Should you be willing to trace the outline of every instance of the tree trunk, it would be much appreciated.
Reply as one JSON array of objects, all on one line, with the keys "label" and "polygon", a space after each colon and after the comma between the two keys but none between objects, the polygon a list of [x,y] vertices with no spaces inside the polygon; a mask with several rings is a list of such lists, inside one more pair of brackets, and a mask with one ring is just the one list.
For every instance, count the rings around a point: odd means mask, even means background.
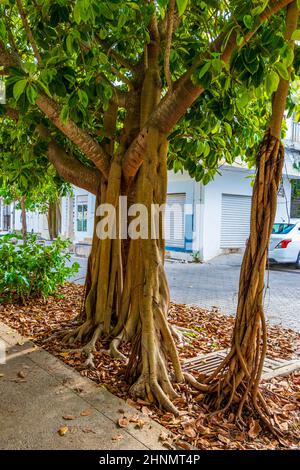
[{"label": "tree trunk", "polygon": [[27,236],[27,224],[26,215],[25,200],[25,196],[22,196],[21,199],[20,203],[21,207],[22,223],[22,235],[24,243],[26,242]]},{"label": "tree trunk", "polygon": [[57,238],[60,232],[61,228],[61,215],[59,202],[50,202],[49,204],[47,216],[48,226],[48,228],[50,240]]},{"label": "tree trunk", "polygon": [[[183,377],[172,333],[167,320],[167,315],[169,304],[169,292],[164,267],[164,243],[161,226],[156,239],[151,239],[151,210],[153,204],[164,204],[166,200],[167,176],[166,157],[168,145],[166,137],[153,129],[149,129],[147,150],[135,183],[134,202],[143,205],[148,211],[148,237],[128,240],[121,240],[119,236],[114,239],[107,238],[102,240],[94,233],[91,256],[89,258],[86,285],[85,322],[67,336],[71,343],[85,341],[84,351],[91,359],[97,340],[101,337],[111,338],[110,351],[113,357],[125,358],[119,349],[122,342],[131,342],[132,352],[127,368],[126,377],[132,384],[131,391],[132,395],[156,401],[166,409],[175,413],[177,411],[170,399],[176,396],[168,372],[167,360],[171,361],[176,381],[182,381]],[[97,202],[112,204],[116,209],[117,218],[116,227],[118,233],[120,216],[119,196],[121,189],[121,166],[117,157],[112,162],[108,183],[102,183]]]},{"label": "tree trunk", "polygon": [[[242,421],[242,412],[246,404],[255,409],[267,426],[276,433],[269,419],[269,410],[259,388],[267,346],[267,338],[266,325],[263,307],[264,281],[270,236],[276,214],[278,189],[281,181],[284,158],[284,150],[281,140],[281,128],[289,87],[289,82],[281,78],[277,91],[273,94],[271,122],[259,149],[256,161],[257,171],[253,190],[251,212],[250,234],[241,267],[237,313],[232,340],[231,350],[220,366],[201,384],[187,373],[186,378],[197,388],[208,393],[208,402],[218,411],[223,411],[229,408],[233,402],[236,406],[236,418]],[[298,10],[296,1],[288,6],[286,21],[286,39],[290,41],[293,32],[297,27]]]}]

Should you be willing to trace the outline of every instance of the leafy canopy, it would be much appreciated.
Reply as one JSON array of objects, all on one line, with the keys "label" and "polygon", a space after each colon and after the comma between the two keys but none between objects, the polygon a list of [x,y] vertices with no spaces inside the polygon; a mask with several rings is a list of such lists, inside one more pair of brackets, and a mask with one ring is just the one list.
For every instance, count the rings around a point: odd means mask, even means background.
[{"label": "leafy canopy", "polygon": [[[21,4],[34,41],[30,40],[20,14],[19,2],[14,0],[0,0],[0,39],[12,55],[17,57],[15,65],[5,67],[8,105],[25,117],[17,124],[4,119],[1,127],[2,141],[12,145],[15,139],[10,127],[21,127],[21,133],[26,141],[25,150],[34,128],[41,121],[51,132],[52,136],[86,166],[94,165],[80,149],[58,131],[36,105],[37,98],[42,93],[54,100],[58,106],[60,119],[64,123],[73,122],[105,147],[110,141],[105,122],[112,101],[119,102],[114,143],[115,150],[119,147],[129,109],[129,96],[140,89],[145,61],[145,49],[151,42],[151,17],[156,16],[160,41],[159,72],[163,87],[162,97],[167,92],[164,71],[169,0],[108,0],[23,0]],[[277,89],[280,77],[288,78],[288,69],[294,61],[294,80],[299,70],[300,54],[297,47],[294,53],[284,38],[284,11],[279,11],[260,26],[260,15],[274,3],[267,0],[235,0],[231,1],[199,0],[177,0],[169,64],[171,75],[174,82],[188,72],[196,86],[203,86],[205,91],[186,112],[169,134],[170,148],[168,166],[176,171],[186,169],[197,181],[210,182],[222,162],[232,163],[237,157],[246,159],[252,166],[255,150],[270,117],[271,94]],[[20,177],[20,184],[25,186],[29,171],[32,179],[43,163],[39,152],[30,154],[38,165],[33,172],[26,162],[26,151],[23,155],[24,179]],[[234,34],[234,52],[229,63],[222,60],[222,55]],[[292,95],[289,100],[289,113],[297,109]],[[296,30],[295,39],[300,39],[300,30]],[[248,40],[248,36],[252,31],[256,33]],[[3,116],[8,107],[2,106]]]}]

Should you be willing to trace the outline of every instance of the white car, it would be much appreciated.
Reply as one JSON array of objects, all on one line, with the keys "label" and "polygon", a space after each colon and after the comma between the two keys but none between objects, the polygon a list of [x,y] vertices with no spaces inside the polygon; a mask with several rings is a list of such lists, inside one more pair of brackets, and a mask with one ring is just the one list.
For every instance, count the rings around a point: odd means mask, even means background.
[{"label": "white car", "polygon": [[289,223],[285,223],[281,222],[273,225],[272,233],[270,239],[268,258],[270,263],[294,263],[297,269],[300,269],[300,220],[292,221],[292,219]]}]

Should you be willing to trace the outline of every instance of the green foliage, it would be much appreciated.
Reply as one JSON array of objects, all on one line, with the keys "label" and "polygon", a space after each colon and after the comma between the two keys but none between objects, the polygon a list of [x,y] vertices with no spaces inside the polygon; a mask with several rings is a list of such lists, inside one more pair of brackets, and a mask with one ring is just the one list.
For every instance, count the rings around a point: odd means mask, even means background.
[{"label": "green foliage", "polygon": [[[26,209],[31,210],[36,209],[43,213],[47,212],[49,202],[55,202],[61,197],[71,192],[70,185],[61,179],[54,168],[49,162],[45,154],[45,146],[37,138],[35,134],[31,132],[30,126],[25,124],[26,117],[16,126],[14,122],[6,118],[0,118],[1,127],[0,134],[0,164],[1,168],[0,183],[0,196],[4,198],[7,203],[20,200],[25,195]],[[28,87],[27,92],[32,88]]]},{"label": "green foliage", "polygon": [[180,16],[182,16],[186,9],[188,4],[188,0],[176,0],[176,3],[178,8],[178,12]]},{"label": "green foliage", "polygon": [[[198,181],[209,182],[224,162],[230,164],[239,159],[251,164],[259,141],[270,117],[271,94],[277,89],[280,77],[288,78],[288,68],[294,62],[293,78],[296,79],[300,68],[300,48],[296,46],[295,55],[284,38],[285,26],[284,17],[285,11],[281,11],[259,27],[259,16],[268,8],[269,0],[193,0],[176,0],[176,11],[180,16],[173,38],[170,56],[170,70],[174,82],[193,65],[192,76],[193,82],[207,89],[171,132],[168,166],[175,171],[185,170]],[[103,118],[114,93],[128,93],[127,81],[134,79],[136,68],[144,62],[145,45],[150,41],[149,24],[152,13],[156,11],[160,31],[162,31],[169,0],[159,0],[153,2],[134,0],[49,0],[23,1],[31,29],[42,58],[42,64],[38,64],[22,28],[15,0],[0,3],[0,37],[7,44],[9,34],[7,23],[2,18],[9,16],[14,27],[10,30],[24,64],[21,69],[12,68],[10,75],[6,80],[8,105],[18,108],[23,118],[16,127],[23,127],[23,134],[29,137],[25,147],[38,145],[33,136],[34,126],[42,119],[55,138],[87,165],[92,165],[73,144],[62,136],[39,111],[36,105],[37,93],[42,92],[53,98],[60,107],[60,118],[65,124],[71,119],[101,144],[107,144]],[[26,181],[33,181],[45,155],[44,151],[30,152],[38,165],[24,168],[16,180],[27,192]],[[236,35],[236,48],[230,63],[224,64],[221,54],[226,47],[233,31]],[[118,112],[116,151],[127,113],[122,107]],[[218,36],[222,37],[222,46],[217,51],[210,47]],[[4,141],[14,145],[15,134],[7,132]],[[298,111],[292,95],[289,100],[289,112]],[[244,38],[253,29],[257,31],[245,46]],[[163,56],[161,56],[160,78],[164,86]],[[164,51],[164,34],[160,51]],[[0,134],[5,132],[6,120]],[[293,39],[298,39],[298,29]]]},{"label": "green foliage", "polygon": [[[1,261],[0,272],[0,301],[19,301],[23,303],[32,298],[37,297],[47,298],[48,296],[56,293],[59,287],[63,285],[66,279],[78,271],[79,267],[78,262],[69,267],[66,265],[70,259],[70,254],[67,250],[70,241],[58,239],[48,245],[40,244],[35,235],[29,235],[26,244],[20,243],[21,237],[13,234],[0,236],[0,257]],[[16,244],[12,243],[14,239],[20,242]]]}]

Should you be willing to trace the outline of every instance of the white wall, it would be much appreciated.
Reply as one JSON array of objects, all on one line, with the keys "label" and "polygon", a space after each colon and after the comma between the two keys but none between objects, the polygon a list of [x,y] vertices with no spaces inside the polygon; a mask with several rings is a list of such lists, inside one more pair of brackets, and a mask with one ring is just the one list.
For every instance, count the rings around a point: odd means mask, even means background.
[{"label": "white wall", "polygon": [[277,200],[277,211],[275,221],[278,222],[288,222],[290,218],[291,202],[291,184],[289,179],[287,176],[283,176],[283,191],[279,191],[279,192]]},{"label": "white wall", "polygon": [[224,168],[222,171],[222,175],[216,175],[215,179],[206,186],[204,188],[204,202],[203,233],[203,259],[206,261],[222,253],[222,249],[220,247],[221,225],[221,211],[222,193],[237,195],[251,196],[252,192],[251,179],[245,177],[251,175],[250,171],[235,169],[230,169]]},{"label": "white wall", "polygon": [[[243,169],[224,168],[221,175],[217,175],[213,181],[204,187],[204,200],[203,211],[204,213],[202,226],[203,234],[201,251],[203,256],[204,261],[208,260],[224,252],[220,247],[221,225],[221,213],[222,193],[237,195],[252,196],[251,171]],[[290,209],[291,189],[291,185],[287,177],[283,177],[284,194],[278,196],[278,204],[276,217],[275,221],[288,221]]]},{"label": "white wall", "polygon": [[[46,214],[42,214],[37,212],[26,211],[27,231],[28,233],[32,232],[35,233],[40,234],[42,238],[48,239],[49,235],[47,219]],[[21,210],[17,209],[16,208],[14,218],[15,216],[15,222],[13,229],[18,231],[22,230],[21,214]]]}]

